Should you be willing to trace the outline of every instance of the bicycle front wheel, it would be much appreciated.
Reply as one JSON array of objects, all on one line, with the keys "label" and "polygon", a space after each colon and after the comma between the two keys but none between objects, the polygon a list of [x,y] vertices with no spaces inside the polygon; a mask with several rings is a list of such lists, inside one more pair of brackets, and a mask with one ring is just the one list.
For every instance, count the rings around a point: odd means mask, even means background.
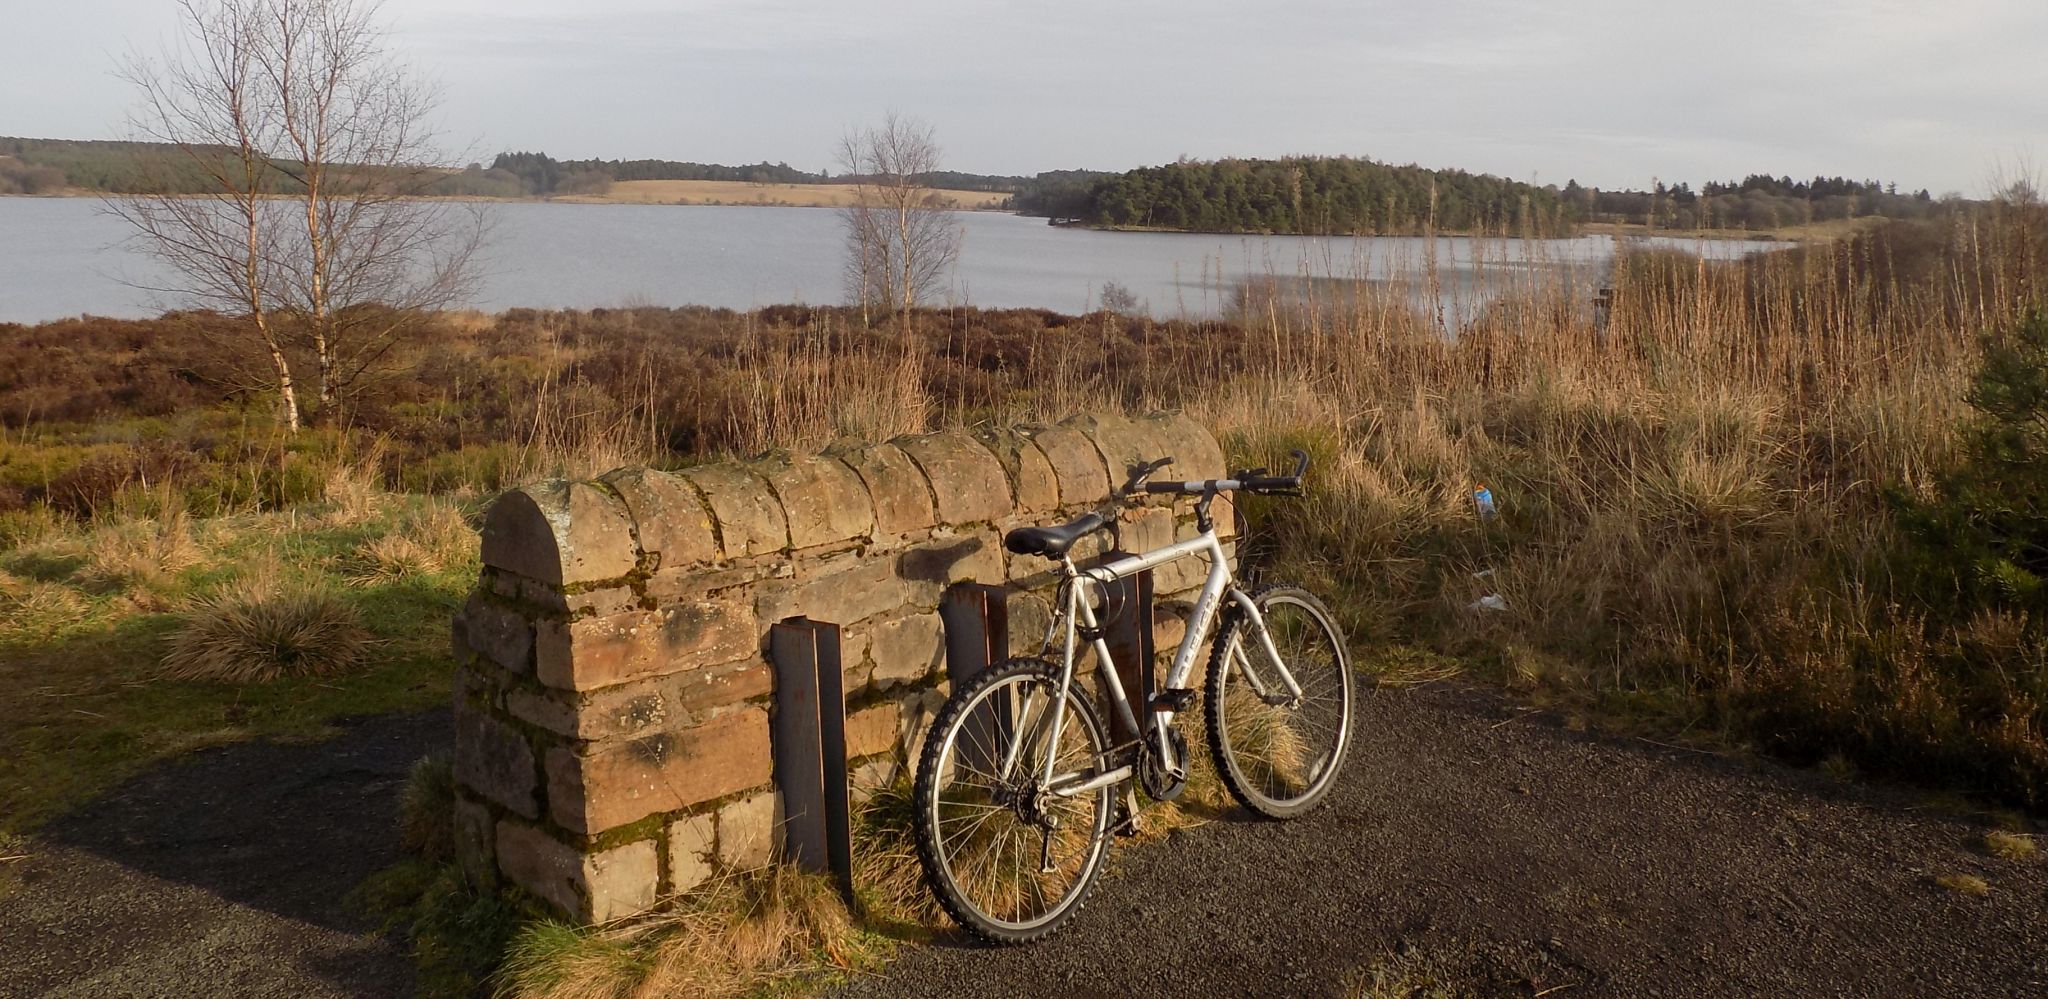
[{"label": "bicycle front wheel", "polygon": [[1316,597],[1296,587],[1268,586],[1251,595],[1272,641],[1270,650],[1241,608],[1233,604],[1227,609],[1214,642],[1207,679],[1206,706],[1211,751],[1227,789],[1243,806],[1267,818],[1289,819],[1313,809],[1327,793],[1341,767],[1350,735],[1354,704],[1352,679],[1345,640],[1326,609]]},{"label": "bicycle front wheel", "polygon": [[[1079,790],[1103,772],[1108,747],[1103,729],[1082,688],[1058,697],[1058,671],[1049,663],[1031,658],[996,663],[956,690],[936,717],[919,764],[915,787],[917,846],[928,884],[943,907],[963,928],[988,941],[1004,944],[1025,943],[1051,934],[1083,906],[1103,863],[1114,802],[1114,785]],[[1048,753],[1052,758],[1052,781],[1044,780]]]}]

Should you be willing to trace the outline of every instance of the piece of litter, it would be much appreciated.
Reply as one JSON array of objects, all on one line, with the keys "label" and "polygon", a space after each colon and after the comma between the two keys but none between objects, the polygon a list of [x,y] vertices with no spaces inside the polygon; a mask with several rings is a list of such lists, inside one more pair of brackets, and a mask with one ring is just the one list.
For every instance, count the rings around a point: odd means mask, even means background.
[{"label": "piece of litter", "polygon": [[1503,597],[1497,594],[1488,594],[1468,604],[1467,609],[1473,611],[1484,610],[1502,611],[1506,610],[1508,605]]},{"label": "piece of litter", "polygon": [[1492,492],[1483,484],[1478,484],[1474,490],[1473,495],[1478,516],[1482,520],[1490,520],[1497,516],[1498,512]]}]

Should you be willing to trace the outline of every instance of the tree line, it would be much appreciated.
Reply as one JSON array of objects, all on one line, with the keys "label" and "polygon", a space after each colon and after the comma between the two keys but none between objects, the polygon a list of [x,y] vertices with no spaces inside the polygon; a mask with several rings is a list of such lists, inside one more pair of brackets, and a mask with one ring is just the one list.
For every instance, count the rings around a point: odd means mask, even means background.
[{"label": "tree line", "polygon": [[1654,183],[1651,190],[1602,190],[1569,183],[1559,192],[1571,217],[1579,221],[1619,222],[1680,230],[1715,228],[1762,230],[1820,222],[1871,217],[1914,219],[1931,217],[1961,198],[1952,194],[1936,200],[1929,191],[1901,192],[1896,184],[1825,176],[1799,182],[1788,176],[1752,174],[1739,181],[1705,183],[1696,192],[1688,183]]},{"label": "tree line", "polygon": [[1384,164],[1367,158],[1306,156],[1271,159],[1188,160],[1103,176],[1077,171],[1052,179],[1016,199],[1020,210],[1089,225],[1200,231],[1318,234],[1377,234],[1437,231],[1553,231],[1565,221],[1557,191],[1484,174]]},{"label": "tree line", "polygon": [[[1758,173],[1733,181],[1655,183],[1648,189],[1604,189],[1571,182],[1540,187],[1465,171],[1389,165],[1362,158],[1297,157],[1275,160],[1186,161],[1123,172],[1053,170],[1026,177],[934,170],[916,180],[931,189],[1009,192],[1009,207],[1021,214],[1093,225],[1222,231],[1392,233],[1419,231],[1431,222],[1440,230],[1558,231],[1583,222],[1619,222],[1676,230],[1712,228],[1766,230],[1817,222],[1878,216],[1905,219],[1933,217],[1961,197],[1902,190],[1895,183],[1823,176],[1806,179]],[[150,142],[0,137],[0,194],[49,194],[68,189],[121,194],[204,193],[213,189],[210,177],[235,156],[227,147],[175,150]],[[543,152],[506,151],[490,162],[438,174],[428,193],[442,196],[508,198],[602,193],[615,181],[676,179],[793,184],[862,184],[877,180],[846,169],[807,171],[779,162],[736,166],[671,160],[558,160]],[[256,180],[259,190],[274,195],[300,194],[299,170],[278,170]]]}]

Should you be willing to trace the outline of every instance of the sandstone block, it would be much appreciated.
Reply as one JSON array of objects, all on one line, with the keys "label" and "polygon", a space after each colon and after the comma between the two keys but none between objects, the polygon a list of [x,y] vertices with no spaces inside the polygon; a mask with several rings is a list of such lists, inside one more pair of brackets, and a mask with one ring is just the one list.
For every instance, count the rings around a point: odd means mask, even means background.
[{"label": "sandstone block", "polygon": [[453,769],[457,781],[479,795],[525,818],[539,817],[535,763],[531,748],[518,731],[492,717],[465,698],[458,699],[454,707],[454,722],[456,741]]},{"label": "sandstone block", "polygon": [[619,918],[647,909],[655,903],[659,873],[657,849],[654,840],[642,840],[586,855],[531,826],[506,820],[497,826],[497,850],[503,872],[514,881],[576,919],[598,922]]},{"label": "sandstone block", "polygon": [[847,758],[852,759],[892,752],[897,745],[902,721],[902,710],[896,701],[887,701],[867,706],[849,714],[845,723]]},{"label": "sandstone block", "polygon": [[756,592],[755,614],[759,621],[776,622],[800,615],[846,626],[901,606],[913,598],[914,588],[899,576],[893,559],[851,553],[824,560],[807,568],[805,578],[763,585]]},{"label": "sandstone block", "polygon": [[721,569],[702,567],[688,567],[657,572],[645,581],[643,588],[646,599],[657,607],[680,601],[698,601],[767,580],[792,579],[795,575],[795,565],[793,561],[764,556],[752,564]]},{"label": "sandstone block", "polygon": [[624,505],[605,488],[586,482],[570,483],[557,480],[508,492],[496,499],[487,513],[480,537],[484,564],[557,586],[618,578],[635,570],[639,553],[633,539],[631,519]]},{"label": "sandstone block", "polygon": [[1009,651],[1012,656],[1037,655],[1040,651],[1044,637],[1051,620],[1051,604],[1047,598],[1036,593],[1011,593],[1007,601]]},{"label": "sandstone block", "polygon": [[772,774],[769,730],[766,709],[749,705],[692,728],[664,731],[630,740],[599,743],[582,756],[563,746],[548,751],[546,763],[550,812],[559,826],[588,836],[656,814],[674,811],[768,782]]},{"label": "sandstone block", "polygon": [[497,872],[494,826],[489,812],[485,805],[458,795],[453,807],[454,849],[456,862],[466,881],[473,886],[487,889],[496,885]]},{"label": "sandstone block", "polygon": [[877,791],[888,788],[896,779],[903,766],[892,758],[878,758],[856,766],[849,774],[849,795],[856,807],[870,798]]},{"label": "sandstone block", "polygon": [[895,574],[913,588],[915,602],[920,606],[936,606],[944,589],[957,582],[1000,583],[1004,581],[1004,559],[999,537],[993,530],[980,530],[972,533],[937,537],[905,549],[893,557]]},{"label": "sandstone block", "polygon": [[1125,510],[1120,528],[1121,548],[1134,553],[1145,552],[1171,544],[1174,540],[1175,522],[1172,512],[1166,508],[1152,507]]},{"label": "sandstone block", "polygon": [[1170,469],[1175,477],[1185,479],[1219,478],[1227,475],[1224,455],[1213,434],[1197,421],[1182,412],[1151,414],[1137,421],[1141,431],[1164,446],[1177,460]]},{"label": "sandstone block", "polygon": [[925,690],[915,698],[907,699],[901,703],[902,719],[901,728],[902,759],[909,761],[915,761],[921,758],[931,724],[949,696],[949,690],[943,686]]},{"label": "sandstone block", "polygon": [[780,797],[775,791],[765,791],[727,804],[718,810],[718,856],[722,863],[735,870],[750,870],[766,866],[774,855],[781,818]]},{"label": "sandstone block", "polygon": [[[882,687],[920,681],[928,677],[943,655],[944,648],[940,618],[936,613],[920,613],[885,621],[873,627],[863,638],[874,663],[873,682]],[[847,658],[852,659],[852,652],[846,651]]]},{"label": "sandstone block", "polygon": [[[1133,467],[1165,457],[1174,457],[1178,464],[1179,456],[1168,453],[1168,444],[1155,438],[1148,427],[1128,418],[1111,414],[1091,414],[1071,418],[1061,424],[1083,433],[1094,444],[1106,463],[1111,490],[1121,488],[1129,479]],[[1164,477],[1176,476],[1173,465],[1158,474]]]},{"label": "sandstone block", "polygon": [[704,496],[712,511],[722,543],[722,554],[729,559],[780,551],[790,546],[784,510],[766,483],[742,467],[734,464],[715,464],[688,469],[682,473]]},{"label": "sandstone block", "polygon": [[620,684],[582,693],[553,689],[516,688],[506,694],[507,710],[516,718],[567,737],[588,741],[638,737],[651,730],[695,722],[707,712],[768,694],[772,689],[772,673],[764,662],[754,659]]},{"label": "sandstone block", "polygon": [[[1215,526],[1216,533],[1219,538],[1230,538],[1238,535],[1238,510],[1235,502],[1228,494],[1219,494],[1212,504],[1211,511]],[[1193,531],[1192,524],[1188,530]]]},{"label": "sandstone block", "polygon": [[461,644],[504,669],[523,674],[531,671],[534,646],[534,625],[524,615],[478,594],[473,594],[457,618],[455,629]]},{"label": "sandstone block", "polygon": [[930,481],[940,524],[964,524],[996,520],[1010,511],[1012,502],[1008,483],[1001,466],[993,454],[965,434],[947,433],[900,438],[894,442],[914,460]]},{"label": "sandstone block", "polygon": [[1059,506],[1070,509],[1093,506],[1107,498],[1111,487],[1103,458],[1093,443],[1082,433],[1070,427],[1058,426],[1035,429],[1032,433],[1033,443],[1046,457],[1055,474]]},{"label": "sandstone block", "polygon": [[931,527],[935,522],[934,498],[925,475],[905,452],[893,445],[883,444],[844,452],[839,456],[859,477],[867,487],[873,503],[877,534],[898,535]]},{"label": "sandstone block", "polygon": [[780,500],[786,517],[791,547],[801,549],[867,536],[875,530],[874,504],[862,479],[844,463],[829,457],[798,455],[778,457],[755,465],[755,471],[764,477]]},{"label": "sandstone block", "polygon": [[633,520],[642,551],[658,556],[658,566],[666,568],[699,564],[715,560],[720,554],[711,517],[695,488],[681,476],[651,469],[633,468],[611,472],[600,479],[617,491]]},{"label": "sandstone block", "polygon": [[674,604],[655,611],[636,610],[611,616],[542,622],[536,632],[535,675],[542,683],[562,689],[589,690],[650,676],[682,672],[745,658],[758,652],[762,633],[749,607],[737,601],[721,600]]},{"label": "sandstone block", "polygon": [[982,429],[974,433],[975,438],[993,453],[1004,470],[1016,500],[1014,509],[1025,514],[1053,510],[1059,503],[1058,483],[1050,462],[1025,434],[1010,430]]},{"label": "sandstone block", "polygon": [[716,819],[714,813],[684,817],[668,825],[667,832],[669,839],[669,885],[672,892],[686,892],[708,880],[714,873],[712,858],[715,854]]},{"label": "sandstone block", "polygon": [[[1156,609],[1153,631],[1155,650],[1159,653],[1163,661],[1170,661],[1186,633],[1186,624],[1183,617],[1171,611],[1164,605]],[[1206,660],[1198,660],[1197,670],[1206,668]]]}]

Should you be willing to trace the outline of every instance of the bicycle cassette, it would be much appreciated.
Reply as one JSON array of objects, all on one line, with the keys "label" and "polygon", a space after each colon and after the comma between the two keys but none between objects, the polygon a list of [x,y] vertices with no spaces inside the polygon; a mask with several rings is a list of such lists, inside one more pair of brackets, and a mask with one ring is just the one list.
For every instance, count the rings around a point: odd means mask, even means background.
[{"label": "bicycle cassette", "polygon": [[1185,767],[1188,754],[1187,741],[1178,728],[1168,728],[1168,737],[1176,758],[1182,765],[1181,771],[1176,773],[1168,769],[1161,758],[1156,740],[1148,737],[1138,763],[1138,781],[1147,796],[1157,801],[1170,802],[1179,796],[1186,787]]}]

